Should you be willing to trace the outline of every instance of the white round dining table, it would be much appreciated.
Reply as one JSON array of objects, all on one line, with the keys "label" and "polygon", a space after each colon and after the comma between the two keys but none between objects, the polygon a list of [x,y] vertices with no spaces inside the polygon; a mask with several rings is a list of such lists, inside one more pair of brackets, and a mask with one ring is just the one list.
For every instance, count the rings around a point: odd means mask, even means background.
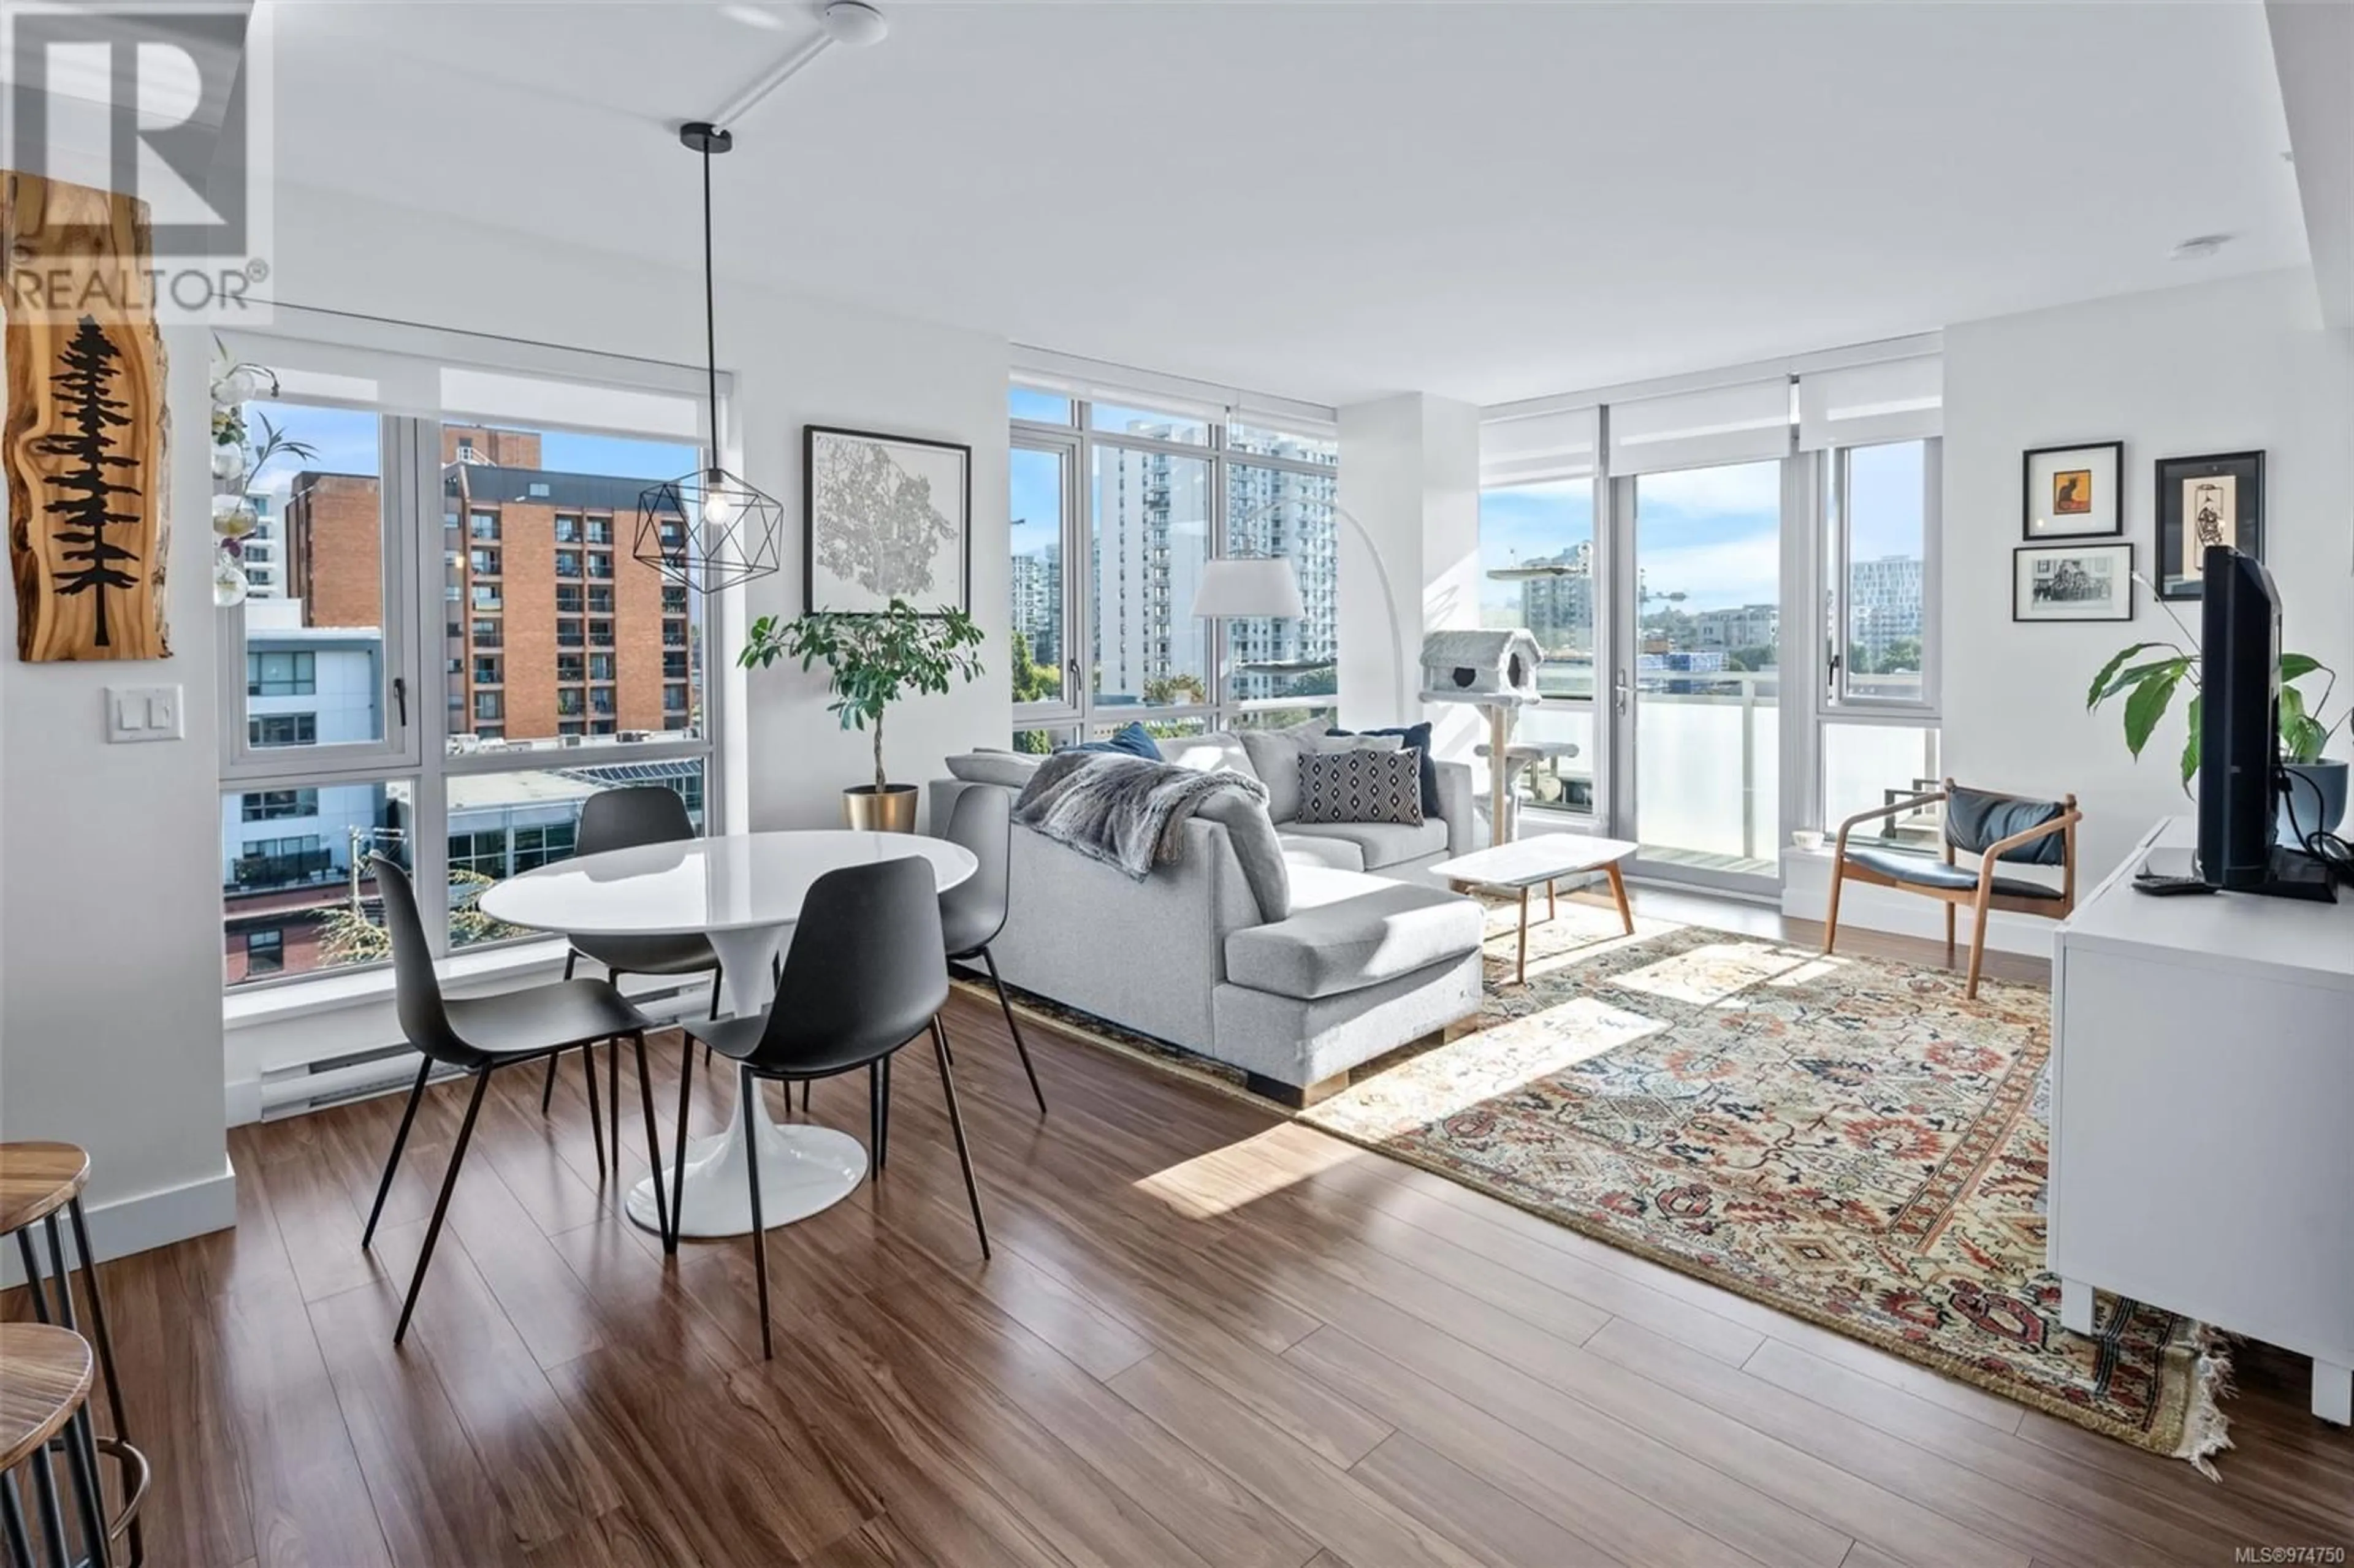
[{"label": "white round dining table", "polygon": [[[771,961],[783,948],[812,883],[831,870],[917,856],[930,863],[939,889],[953,887],[978,871],[977,858],[954,842],[916,835],[839,830],[792,830],[680,841],[579,856],[520,874],[483,892],[477,905],[483,914],[507,924],[576,936],[705,935],[722,964],[722,1012],[736,1017],[759,1012],[773,997]],[[681,1234],[701,1238],[746,1234],[753,1229],[746,1160],[758,1157],[765,1224],[773,1226],[814,1215],[854,1192],[866,1171],[867,1151],[855,1139],[829,1128],[776,1122],[762,1107],[748,1141],[740,1110],[732,1106],[723,1132],[691,1143],[679,1206]],[[659,1228],[652,1176],[633,1187],[626,1202],[631,1218],[648,1230]]]}]

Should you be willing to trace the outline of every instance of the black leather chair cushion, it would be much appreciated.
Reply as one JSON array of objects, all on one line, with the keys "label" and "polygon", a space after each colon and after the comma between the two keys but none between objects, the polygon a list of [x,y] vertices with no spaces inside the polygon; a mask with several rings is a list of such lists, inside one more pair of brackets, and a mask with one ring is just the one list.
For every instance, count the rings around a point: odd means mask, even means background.
[{"label": "black leather chair cushion", "polygon": [[[1959,850],[1978,854],[2003,839],[2057,820],[2064,814],[2065,807],[2058,802],[2020,800],[1955,787],[1946,804],[1946,837]],[[2001,858],[2011,863],[2057,866],[2064,863],[2064,833],[2053,833],[2005,852]]]},{"label": "black leather chair cushion", "polygon": [[[1922,886],[1969,890],[1978,885],[1975,868],[1952,865],[1925,854],[1850,846],[1846,857],[1849,862],[1871,868],[1896,881]],[[1997,874],[1992,883],[1994,892],[2013,896],[2057,900],[2062,896],[2060,889],[2023,879]]]}]

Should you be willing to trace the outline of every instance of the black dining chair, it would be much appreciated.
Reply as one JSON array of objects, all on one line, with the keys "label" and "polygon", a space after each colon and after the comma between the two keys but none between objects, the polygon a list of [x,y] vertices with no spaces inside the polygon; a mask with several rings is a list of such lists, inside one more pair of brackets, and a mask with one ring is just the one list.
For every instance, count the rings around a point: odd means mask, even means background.
[{"label": "black dining chair", "polygon": [[[586,1044],[628,1037],[635,1043],[642,1109],[661,1227],[669,1235],[644,1037],[652,1024],[604,980],[566,980],[481,998],[444,999],[408,876],[397,863],[378,854],[369,861],[380,895],[393,953],[397,1014],[407,1041],[424,1057],[387,1160],[363,1236],[363,1249],[369,1246],[428,1081],[436,1065],[453,1067],[473,1078],[473,1086],[394,1335],[395,1345],[403,1341],[492,1074],[501,1066],[557,1054]],[[605,1170],[606,1150],[592,1061],[584,1054],[592,1131],[596,1136],[599,1173]],[[611,1161],[618,1177],[620,1150],[616,1139]]]},{"label": "black dining chair", "polygon": [[[947,1107],[983,1256],[990,1255],[986,1229],[955,1087],[948,1037],[939,1015],[949,995],[935,874],[927,859],[905,856],[825,873],[811,885],[783,963],[779,996],[764,1014],[685,1025],[690,1045],[698,1038],[737,1064],[739,1103],[748,1141],[756,1139],[761,1079],[801,1083],[866,1068],[869,1075],[871,1170],[879,1175],[887,1156],[889,1065],[891,1055],[928,1029],[935,1047]],[[771,1354],[765,1239],[757,1161],[747,1160],[764,1360]],[[683,1189],[692,1051],[683,1054],[676,1159],[670,1212],[674,1216]]]},{"label": "black dining chair", "polygon": [[[589,797],[583,805],[576,828],[575,853],[582,855],[693,839],[698,836],[683,799],[676,791],[657,784],[606,789]],[[564,979],[572,980],[578,959],[585,956],[605,967],[609,980],[617,986],[624,974],[670,977],[710,973],[712,980],[711,1018],[719,1016],[721,964],[706,936],[691,934],[656,936],[573,936],[566,959]],[[608,1060],[608,1100],[616,1145],[619,1138],[619,1055],[614,1052]],[[557,1073],[558,1057],[549,1057],[542,1097],[543,1115],[549,1109]],[[584,1056],[593,1056],[594,1043],[583,1047]]]},{"label": "black dining chair", "polygon": [[1047,1110],[1044,1095],[991,948],[1008,917],[1011,834],[1011,796],[1005,789],[978,786],[965,789],[954,802],[946,837],[974,854],[980,865],[973,876],[938,895],[948,959],[962,963],[978,957],[985,963],[1014,1044],[1042,1115]]}]

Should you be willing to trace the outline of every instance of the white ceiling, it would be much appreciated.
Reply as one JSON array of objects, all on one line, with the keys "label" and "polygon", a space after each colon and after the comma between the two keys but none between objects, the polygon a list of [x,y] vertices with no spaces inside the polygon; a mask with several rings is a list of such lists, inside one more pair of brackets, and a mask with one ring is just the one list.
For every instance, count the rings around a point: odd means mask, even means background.
[{"label": "white ceiling", "polygon": [[[738,150],[717,164],[723,272],[1005,335],[1016,341],[1327,403],[1411,388],[1488,403],[1904,334],[1988,314],[2305,262],[2305,239],[2263,9],[2258,4],[1034,4],[885,1],[892,35],[873,49],[832,48],[738,124]],[[607,249],[691,260],[695,171],[668,127],[713,111],[815,32],[813,6],[778,0],[769,31],[699,5],[345,2],[275,5],[280,176]],[[2174,243],[2210,231],[2237,237],[2215,260],[2170,262]]]}]

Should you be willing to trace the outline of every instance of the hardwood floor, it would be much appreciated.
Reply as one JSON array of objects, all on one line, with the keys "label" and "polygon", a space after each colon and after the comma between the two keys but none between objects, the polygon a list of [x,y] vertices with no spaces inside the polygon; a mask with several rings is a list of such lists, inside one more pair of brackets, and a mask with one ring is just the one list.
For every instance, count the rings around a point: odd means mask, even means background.
[{"label": "hardwood floor", "polygon": [[[900,1060],[888,1173],[821,1217],[769,1233],[777,1360],[761,1362],[747,1243],[688,1243],[671,1265],[596,1176],[579,1075],[567,1071],[544,1121],[535,1071],[495,1079],[406,1350],[389,1336],[461,1105],[457,1086],[429,1092],[371,1255],[357,1242],[398,1098],[234,1131],[239,1228],[105,1267],[135,1432],[157,1463],[146,1531],[163,1568],[753,1565],[1172,1564],[1190,1568],[1452,1568],[1477,1563],[1848,1568],[2232,1563],[2239,1547],[2354,1545],[2354,1438],[2307,1415],[2301,1360],[2243,1346],[2222,1483],[1954,1383],[1209,1091],[1037,1030],[1032,1043],[1053,1115],[1039,1119],[999,1018],[960,998],[949,1019],[996,1256],[981,1263],[928,1052]],[[820,1085],[815,1118],[864,1139],[864,1083]],[[676,1095],[676,1039],[664,1036],[654,1072],[665,1137]],[[1779,916],[1709,905],[1709,919],[1780,931]],[[624,1115],[625,1176],[643,1170],[642,1132]],[[1935,949],[1856,932],[1854,943],[1920,959]],[[701,1092],[696,1131],[714,1130],[725,1106]],[[1651,913],[1696,914],[1647,892]]]}]

